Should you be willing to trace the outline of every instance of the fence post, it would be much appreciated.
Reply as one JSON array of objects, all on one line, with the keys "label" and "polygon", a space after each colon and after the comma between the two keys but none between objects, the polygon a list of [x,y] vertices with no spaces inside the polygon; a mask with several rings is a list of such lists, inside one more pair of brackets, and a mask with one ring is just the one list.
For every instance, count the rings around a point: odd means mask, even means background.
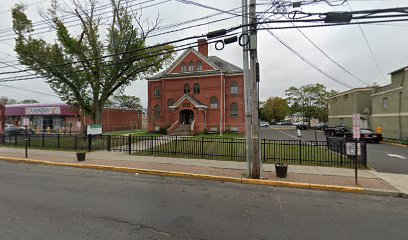
[{"label": "fence post", "polygon": [[78,144],[78,134],[75,134],[74,148],[76,151]]},{"label": "fence post", "polygon": [[201,140],[201,156],[203,159],[204,155],[204,137],[202,137]]},{"label": "fence post", "polygon": [[15,146],[17,146],[17,141],[18,137],[17,139],[17,134],[14,135],[15,141]]},{"label": "fence post", "polygon": [[179,137],[175,136],[175,142],[174,147],[175,145],[174,150],[174,154],[175,156],[177,152],[178,138]]},{"label": "fence post", "polygon": [[42,133],[42,146],[44,149],[45,145],[45,135],[46,134]]},{"label": "fence post", "polygon": [[132,140],[130,133],[128,136],[128,152],[130,156],[131,154]]},{"label": "fence post", "polygon": [[60,133],[58,133],[57,136],[57,148],[60,148]]},{"label": "fence post", "polygon": [[153,154],[153,143],[154,145],[153,141],[154,139],[153,138],[155,137],[151,136],[151,146],[150,151],[151,149],[151,154]]},{"label": "fence post", "polygon": [[303,140],[299,139],[299,163],[301,166],[302,162],[302,141]]},{"label": "fence post", "polygon": [[28,147],[31,147],[31,134],[28,134]]},{"label": "fence post", "polygon": [[[263,147],[263,158],[262,156],[263,162],[266,162],[266,146],[267,148],[266,143],[266,139],[262,139]],[[262,148],[262,143],[261,146]]]},{"label": "fence post", "polygon": [[111,135],[108,135],[108,142],[107,147],[108,149],[106,150],[111,151]]},{"label": "fence post", "polygon": [[88,151],[89,153],[92,149],[92,135],[90,134],[88,134]]}]

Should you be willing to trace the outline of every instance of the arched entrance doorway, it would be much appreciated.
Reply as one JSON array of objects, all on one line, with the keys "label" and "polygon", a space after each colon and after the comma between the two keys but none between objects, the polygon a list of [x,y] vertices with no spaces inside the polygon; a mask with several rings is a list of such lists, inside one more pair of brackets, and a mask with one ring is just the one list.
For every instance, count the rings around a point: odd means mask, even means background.
[{"label": "arched entrance doorway", "polygon": [[186,109],[181,111],[180,112],[180,124],[192,124],[194,117],[194,112],[192,110]]}]

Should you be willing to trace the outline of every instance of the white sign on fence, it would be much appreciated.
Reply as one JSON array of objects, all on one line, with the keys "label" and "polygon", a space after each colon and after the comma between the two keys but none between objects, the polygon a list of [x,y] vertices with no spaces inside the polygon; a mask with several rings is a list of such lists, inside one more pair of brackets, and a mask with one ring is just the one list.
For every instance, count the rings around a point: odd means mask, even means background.
[{"label": "white sign on fence", "polygon": [[[351,155],[355,156],[355,152],[356,144],[353,142],[348,142],[350,143],[346,143],[346,153],[347,155]],[[357,155],[360,156],[361,154],[361,144],[359,143],[357,143]]]},{"label": "white sign on fence", "polygon": [[30,119],[28,118],[23,118],[22,123],[23,121],[23,126],[29,126],[30,124]]},{"label": "white sign on fence", "polygon": [[90,135],[97,135],[102,134],[102,124],[95,124],[91,125],[88,125],[87,128],[87,134]]},{"label": "white sign on fence", "polygon": [[360,138],[360,114],[353,114],[353,138],[358,139]]}]

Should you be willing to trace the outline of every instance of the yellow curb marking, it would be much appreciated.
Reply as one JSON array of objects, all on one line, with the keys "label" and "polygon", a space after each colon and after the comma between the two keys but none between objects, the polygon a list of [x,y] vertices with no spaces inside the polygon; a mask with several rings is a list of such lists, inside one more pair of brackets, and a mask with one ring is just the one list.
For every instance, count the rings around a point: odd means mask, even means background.
[{"label": "yellow curb marking", "polygon": [[143,174],[164,176],[197,179],[225,182],[229,182],[260,185],[281,187],[285,187],[306,189],[319,190],[343,192],[356,193],[364,193],[366,190],[360,187],[347,187],[332,185],[328,185],[304,183],[298,183],[282,181],[277,181],[258,179],[237,178],[231,177],[207,175],[205,174],[200,174],[177,172],[154,170],[133,168],[98,165],[85,164],[65,163],[30,159],[6,157],[0,157],[1,161],[15,162],[20,163],[39,164],[56,166],[60,166],[80,168],[101,170],[105,170],[121,172],[129,172]]}]

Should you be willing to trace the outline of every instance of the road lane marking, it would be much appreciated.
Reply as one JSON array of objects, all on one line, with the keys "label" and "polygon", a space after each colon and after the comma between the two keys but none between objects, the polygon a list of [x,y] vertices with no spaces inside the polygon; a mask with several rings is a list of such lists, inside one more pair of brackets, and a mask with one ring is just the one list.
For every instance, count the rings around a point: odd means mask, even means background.
[{"label": "road lane marking", "polygon": [[401,155],[396,154],[392,154],[386,153],[389,157],[394,157],[402,159],[407,159],[407,158]]}]

